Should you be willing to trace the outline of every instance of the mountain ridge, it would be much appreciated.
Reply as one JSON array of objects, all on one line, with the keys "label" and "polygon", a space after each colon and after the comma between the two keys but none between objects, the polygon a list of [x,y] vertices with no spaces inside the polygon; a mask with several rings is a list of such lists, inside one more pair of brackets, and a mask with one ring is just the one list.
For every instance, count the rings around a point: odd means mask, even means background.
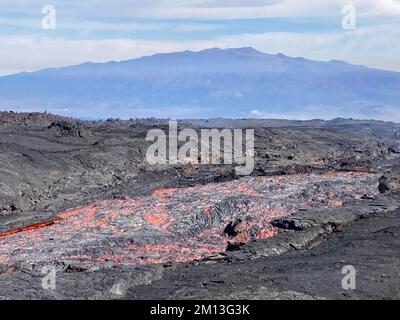
[{"label": "mountain ridge", "polygon": [[241,118],[245,117],[310,119],[315,118],[325,119],[338,117],[359,118],[371,118],[381,120],[400,120],[400,72],[375,69],[338,60],[316,61],[300,57],[290,57],[283,54],[268,54],[249,47],[223,49],[213,48],[197,51],[185,51],[170,53],[160,53],[135,59],[97,63],[88,62],[76,65],[21,73],[0,77],[0,108],[21,111],[42,111],[46,109],[52,112],[68,116],[105,118],[110,117],[146,117],[203,118],[222,117]]}]

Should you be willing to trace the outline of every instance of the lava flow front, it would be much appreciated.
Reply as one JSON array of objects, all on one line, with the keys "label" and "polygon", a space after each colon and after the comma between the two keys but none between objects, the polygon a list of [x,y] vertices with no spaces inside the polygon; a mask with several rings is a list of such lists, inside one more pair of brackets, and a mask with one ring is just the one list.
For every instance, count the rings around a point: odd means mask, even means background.
[{"label": "lava flow front", "polygon": [[23,262],[44,263],[63,262],[91,266],[108,263],[143,265],[170,262],[183,262],[205,258],[225,251],[228,243],[235,244],[244,243],[254,239],[262,239],[276,235],[277,231],[269,224],[272,219],[289,215],[301,208],[326,207],[341,206],[346,200],[355,199],[365,194],[375,194],[377,177],[372,174],[360,172],[341,172],[324,174],[294,175],[275,177],[248,177],[233,181],[186,188],[157,190],[150,196],[135,198],[131,200],[110,200],[97,202],[89,206],[66,212],[60,213],[55,221],[10,231],[0,236],[0,263],[10,265]]}]

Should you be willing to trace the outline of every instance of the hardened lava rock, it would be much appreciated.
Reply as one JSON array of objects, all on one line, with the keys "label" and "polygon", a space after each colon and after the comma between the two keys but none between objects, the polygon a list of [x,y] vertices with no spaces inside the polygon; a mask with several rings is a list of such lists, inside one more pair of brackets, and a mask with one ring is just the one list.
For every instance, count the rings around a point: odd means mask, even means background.
[{"label": "hardened lava rock", "polygon": [[389,173],[382,176],[379,180],[379,185],[378,187],[381,194],[390,192],[399,191],[400,189],[400,179],[398,173]]}]

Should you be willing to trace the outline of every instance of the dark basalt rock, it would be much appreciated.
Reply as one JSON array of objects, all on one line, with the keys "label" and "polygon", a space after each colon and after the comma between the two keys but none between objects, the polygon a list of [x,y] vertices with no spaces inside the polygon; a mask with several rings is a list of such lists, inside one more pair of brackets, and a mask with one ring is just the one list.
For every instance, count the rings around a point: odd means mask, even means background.
[{"label": "dark basalt rock", "polygon": [[49,130],[54,130],[58,133],[55,134],[58,136],[69,137],[78,137],[83,138],[84,133],[86,133],[86,130],[79,125],[80,124],[64,121],[56,121],[51,123],[48,127]]},{"label": "dark basalt rock", "polygon": [[379,179],[379,184],[378,188],[381,194],[390,192],[399,191],[400,189],[400,178],[399,174],[395,173],[391,173],[393,174],[386,174]]},{"label": "dark basalt rock", "polygon": [[283,218],[285,219],[280,219],[272,221],[271,224],[275,227],[280,229],[291,230],[300,231],[298,230],[303,230],[304,228],[300,220],[296,219],[289,219]]},{"label": "dark basalt rock", "polygon": [[400,153],[400,143],[394,143],[396,144],[392,144],[389,149],[389,151],[393,153],[398,154]]}]

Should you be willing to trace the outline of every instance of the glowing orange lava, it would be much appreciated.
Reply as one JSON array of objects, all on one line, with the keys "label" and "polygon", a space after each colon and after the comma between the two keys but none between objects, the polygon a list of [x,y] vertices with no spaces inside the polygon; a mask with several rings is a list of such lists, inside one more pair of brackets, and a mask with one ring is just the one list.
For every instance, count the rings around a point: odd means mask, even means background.
[{"label": "glowing orange lava", "polygon": [[[373,182],[378,179],[374,174],[359,172],[334,172],[322,174],[294,175],[267,177],[247,177],[237,180],[208,184],[176,189],[157,189],[150,195],[128,200],[110,200],[98,201],[90,205],[57,214],[58,220],[40,223],[30,226],[9,231],[0,234],[0,264],[11,264],[27,261],[37,262],[72,261],[80,265],[89,266],[111,262],[122,264],[144,265],[169,261],[184,262],[211,257],[225,251],[229,242],[234,245],[275,236],[279,232],[269,223],[274,219],[287,216],[301,208],[316,208],[341,207],[347,200],[358,199],[364,194],[374,194],[377,189]],[[230,238],[223,232],[226,226],[240,217],[244,221],[243,228],[236,236]]]},{"label": "glowing orange lava", "polygon": [[61,223],[58,221],[51,221],[47,222],[39,223],[25,227],[23,227],[5,232],[0,234],[0,237],[4,237],[19,233],[23,232],[36,230],[56,224]]}]

